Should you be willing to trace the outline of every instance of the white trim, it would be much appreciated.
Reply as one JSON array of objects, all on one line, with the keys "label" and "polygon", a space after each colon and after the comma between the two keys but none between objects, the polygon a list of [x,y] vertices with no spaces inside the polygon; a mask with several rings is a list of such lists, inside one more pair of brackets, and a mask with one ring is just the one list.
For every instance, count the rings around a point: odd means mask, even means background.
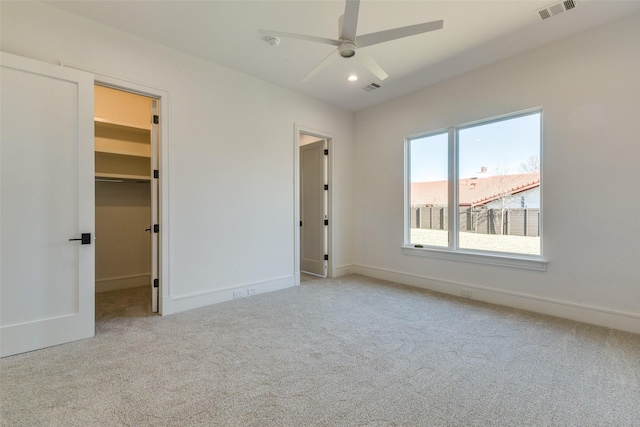
[{"label": "white trim", "polygon": [[333,276],[331,277],[339,277],[354,273],[353,272],[352,270],[354,266],[353,264],[348,264],[346,265],[335,265],[333,271]]},{"label": "white trim", "polygon": [[231,286],[225,288],[173,297],[171,300],[173,313],[177,313],[193,309],[229,301],[234,299],[234,292],[241,291],[244,297],[250,296],[248,290],[252,289],[256,291],[251,296],[258,294],[280,290],[295,286],[295,275],[279,277],[263,281]]},{"label": "white trim", "polygon": [[300,189],[300,180],[299,176],[300,172],[300,154],[299,150],[300,144],[300,131],[298,125],[294,124],[293,153],[294,173],[293,180],[294,184],[293,189],[294,195],[293,199],[294,219],[293,225],[294,237],[293,245],[294,249],[294,263],[293,267],[294,285],[299,286],[300,282],[300,229],[299,225],[300,219],[300,199],[299,195]]},{"label": "white trim", "polygon": [[169,232],[169,172],[170,168],[169,155],[169,119],[170,115],[169,102],[169,92],[164,89],[144,83],[138,82],[122,77],[110,75],[84,67],[60,61],[61,66],[90,72],[94,74],[94,82],[114,88],[147,96],[157,99],[159,103],[160,129],[158,153],[158,163],[160,174],[158,195],[159,199],[158,208],[158,222],[161,226],[159,238],[159,300],[158,315],[172,314],[171,295],[171,289],[169,281],[169,243],[170,239]]},{"label": "white trim", "polygon": [[502,254],[486,252],[469,252],[461,250],[451,251],[446,249],[428,248],[417,248],[412,245],[407,245],[402,247],[402,252],[406,255],[420,256],[457,261],[462,261],[495,266],[508,267],[541,271],[546,271],[547,260],[536,257],[528,257],[515,254]]},{"label": "white trim", "polygon": [[544,173],[544,125],[544,112],[541,106],[539,107],[540,121],[540,128],[539,132],[540,138],[540,148],[539,167],[540,179],[539,183],[540,199],[539,221],[538,226],[540,242],[540,258],[544,257],[544,211],[544,188],[545,184]]},{"label": "white trim", "polygon": [[404,143],[404,172],[403,185],[404,183],[403,192],[404,199],[403,210],[404,215],[403,234],[403,243],[408,244],[411,240],[410,236],[411,222],[411,211],[410,207],[411,195],[410,187],[411,181],[411,172],[410,149],[409,147],[410,143],[410,138],[405,136]]},{"label": "white trim", "polygon": [[632,313],[554,299],[470,284],[442,280],[416,274],[408,273],[364,265],[354,265],[352,269],[353,273],[412,286],[446,294],[461,296],[463,291],[472,293],[472,299],[567,319],[640,334],[640,313]]},{"label": "white trim", "polygon": [[66,68],[71,68],[91,73],[100,78],[100,81],[105,83],[117,89],[119,88],[129,92],[137,93],[143,95],[155,95],[155,91],[166,93],[168,92],[163,88],[151,85],[145,82],[140,82],[124,77],[111,74],[107,74],[97,70],[74,64],[62,61],[58,61],[59,65]]},{"label": "white trim", "polygon": [[316,137],[326,140],[326,148],[329,150],[327,170],[327,182],[329,186],[327,201],[327,207],[329,223],[327,233],[327,249],[329,256],[329,260],[327,263],[327,277],[334,277],[333,254],[336,253],[333,246],[334,242],[333,235],[333,225],[335,218],[333,207],[333,175],[332,171],[333,167],[334,135],[329,133],[294,124],[294,208],[294,270],[293,275],[295,279],[295,285],[300,285],[300,200],[299,196],[300,188],[300,156],[299,152],[300,144],[300,133]]}]

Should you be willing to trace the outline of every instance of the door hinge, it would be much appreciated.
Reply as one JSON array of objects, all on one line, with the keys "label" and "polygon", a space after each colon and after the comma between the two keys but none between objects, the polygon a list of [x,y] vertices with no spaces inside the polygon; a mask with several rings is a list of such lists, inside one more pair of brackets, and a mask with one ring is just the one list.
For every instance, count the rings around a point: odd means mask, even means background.
[{"label": "door hinge", "polygon": [[159,224],[154,224],[153,229],[154,233],[159,233],[159,229],[160,230]]},{"label": "door hinge", "polygon": [[327,184],[324,185],[324,190],[329,190],[329,185]]},{"label": "door hinge", "polygon": [[153,280],[153,286],[154,288],[158,288],[159,286],[159,278],[158,280],[157,278]]},{"label": "door hinge", "polygon": [[329,260],[329,255],[327,254],[324,255],[324,260],[327,261]]},{"label": "door hinge", "polygon": [[153,173],[153,177],[156,179],[160,178],[159,177],[159,170],[154,170]]},{"label": "door hinge", "polygon": [[329,220],[327,219],[324,220],[324,225],[327,226],[329,225]]},{"label": "door hinge", "polygon": [[159,124],[159,116],[157,115],[153,115],[153,123],[155,124]]},{"label": "door hinge", "polygon": [[300,227],[304,226],[303,225],[303,221],[300,221]]},{"label": "door hinge", "polygon": [[329,154],[329,150],[328,149],[324,149],[324,155],[328,155]]}]

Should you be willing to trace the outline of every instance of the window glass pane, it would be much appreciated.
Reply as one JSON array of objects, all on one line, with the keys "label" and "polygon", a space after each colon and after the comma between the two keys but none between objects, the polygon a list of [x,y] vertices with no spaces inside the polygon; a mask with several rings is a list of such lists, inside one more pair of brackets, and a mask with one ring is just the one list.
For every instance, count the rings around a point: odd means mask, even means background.
[{"label": "window glass pane", "polygon": [[540,112],[527,115],[464,128],[458,131],[459,172],[458,191],[459,213],[459,248],[464,249],[540,255]]},{"label": "window glass pane", "polygon": [[410,157],[410,210],[411,214],[410,233],[410,244],[448,247],[448,226],[447,222],[448,208],[448,133],[441,133],[411,140],[409,149]]}]

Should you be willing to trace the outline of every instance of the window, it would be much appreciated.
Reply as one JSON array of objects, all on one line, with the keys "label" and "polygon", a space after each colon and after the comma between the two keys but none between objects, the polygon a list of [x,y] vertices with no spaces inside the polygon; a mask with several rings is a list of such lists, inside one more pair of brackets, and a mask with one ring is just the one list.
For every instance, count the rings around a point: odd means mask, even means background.
[{"label": "window", "polygon": [[449,129],[407,138],[407,204],[405,248],[422,250],[420,254],[431,251],[498,257],[541,260],[541,110],[535,110],[455,127]]}]

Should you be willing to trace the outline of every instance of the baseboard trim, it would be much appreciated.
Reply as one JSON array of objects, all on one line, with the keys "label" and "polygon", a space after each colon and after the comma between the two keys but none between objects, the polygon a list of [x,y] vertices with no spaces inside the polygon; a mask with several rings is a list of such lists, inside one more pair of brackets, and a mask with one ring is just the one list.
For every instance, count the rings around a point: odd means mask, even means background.
[{"label": "baseboard trim", "polygon": [[151,283],[151,276],[148,272],[147,274],[142,274],[123,276],[99,279],[95,280],[95,292],[98,293],[116,290],[132,288],[150,285]]},{"label": "baseboard trim", "polygon": [[333,266],[333,277],[339,277],[353,273],[352,272],[353,264],[346,264],[348,265]]},{"label": "baseboard trim", "polygon": [[350,269],[353,273],[443,293],[461,297],[462,291],[471,291],[475,300],[511,307],[581,322],[640,334],[640,314],[617,311],[609,309],[547,298],[464,283],[460,283],[432,278],[425,276],[364,265],[356,264]]},{"label": "baseboard trim", "polygon": [[[289,275],[262,281],[227,287],[215,290],[171,297],[171,313],[176,313],[232,300],[234,299],[234,293],[239,292],[243,295],[239,298],[244,298],[255,295],[284,289],[295,286],[295,275]],[[249,290],[255,290],[255,293],[249,295]]]}]

